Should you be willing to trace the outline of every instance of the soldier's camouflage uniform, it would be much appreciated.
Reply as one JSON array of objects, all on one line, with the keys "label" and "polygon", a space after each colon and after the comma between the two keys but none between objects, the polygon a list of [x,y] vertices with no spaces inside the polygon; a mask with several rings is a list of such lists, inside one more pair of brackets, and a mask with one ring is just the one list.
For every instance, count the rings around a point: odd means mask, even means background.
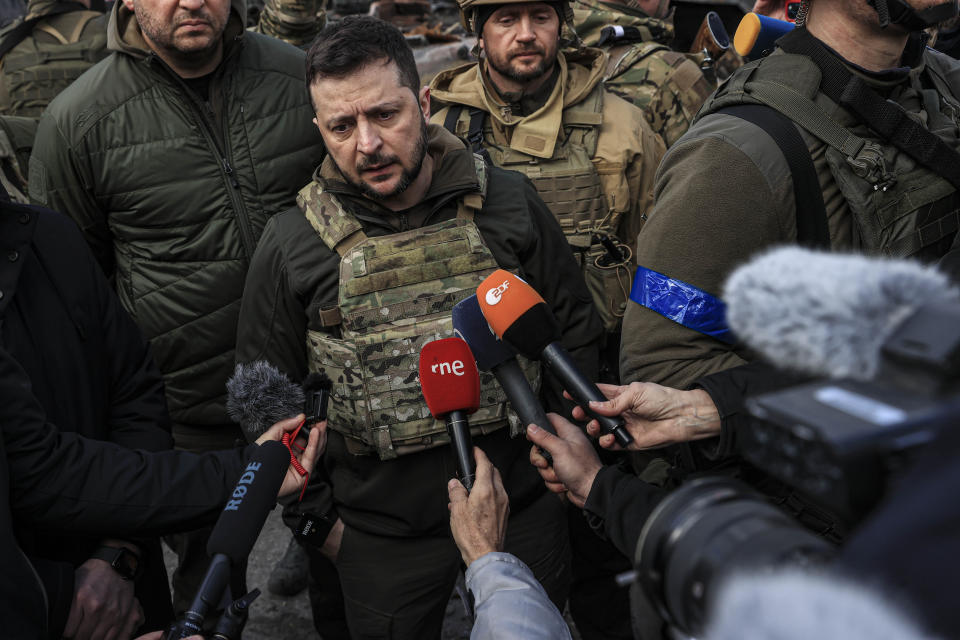
[{"label": "soldier's camouflage uniform", "polygon": [[[684,54],[672,51],[666,44],[674,38],[674,28],[671,21],[653,18],[630,6],[597,0],[574,0],[571,5],[574,11],[574,28],[586,46],[605,48],[610,56],[604,80],[606,87],[641,108],[654,131],[660,135],[668,147],[683,135],[706,98],[714,88],[700,70],[698,65]],[[640,42],[600,44],[602,28],[613,25],[635,28],[639,32]]]},{"label": "soldier's camouflage uniform", "polygon": [[[78,4],[75,9],[54,0],[31,0],[25,20],[10,25],[0,33],[0,42],[10,38],[17,39],[17,43],[0,59],[0,114],[38,118],[49,103],[86,70],[108,55],[106,32],[106,16],[100,11],[85,10]],[[27,33],[21,33],[23,23],[33,23]]]},{"label": "soldier's camouflage uniform", "polygon": [[322,0],[266,0],[257,25],[250,27],[252,31],[275,37],[285,42],[304,49],[308,48],[325,24],[325,13],[321,8]]}]

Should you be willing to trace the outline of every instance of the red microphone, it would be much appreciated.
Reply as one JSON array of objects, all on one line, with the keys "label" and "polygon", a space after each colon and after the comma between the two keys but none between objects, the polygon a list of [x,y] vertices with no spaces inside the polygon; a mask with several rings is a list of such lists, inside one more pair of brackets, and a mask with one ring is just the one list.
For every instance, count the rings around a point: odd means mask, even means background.
[{"label": "red microphone", "polygon": [[475,476],[475,464],[467,415],[476,412],[480,403],[480,380],[474,357],[465,341],[455,337],[428,342],[421,350],[419,365],[419,377],[424,398],[433,417],[444,420],[456,455],[461,482],[469,492],[472,488]]},{"label": "red microphone", "polygon": [[504,270],[497,270],[485,279],[477,289],[477,297],[483,314],[495,334],[527,357],[543,361],[554,373],[577,403],[592,417],[596,419],[605,433],[613,433],[617,442],[624,448],[634,441],[622,419],[598,415],[589,409],[589,401],[606,401],[606,397],[601,393],[595,384],[584,376],[568,353],[559,343],[561,330],[555,318],[543,299],[531,286],[517,276]]}]

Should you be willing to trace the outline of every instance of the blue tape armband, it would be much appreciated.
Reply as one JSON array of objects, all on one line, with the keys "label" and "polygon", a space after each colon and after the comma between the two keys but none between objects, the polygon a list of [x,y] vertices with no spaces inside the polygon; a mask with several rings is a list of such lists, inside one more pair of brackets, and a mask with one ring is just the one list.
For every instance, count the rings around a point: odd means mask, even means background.
[{"label": "blue tape armband", "polygon": [[637,268],[630,296],[631,300],[681,325],[729,344],[735,343],[735,339],[725,320],[725,304],[722,300],[687,283],[671,278],[641,266]]}]

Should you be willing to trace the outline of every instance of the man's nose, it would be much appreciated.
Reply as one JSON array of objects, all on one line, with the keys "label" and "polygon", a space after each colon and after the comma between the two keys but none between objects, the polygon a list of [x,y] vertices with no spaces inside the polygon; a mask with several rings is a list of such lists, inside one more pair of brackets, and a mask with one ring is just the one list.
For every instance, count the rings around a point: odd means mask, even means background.
[{"label": "man's nose", "polygon": [[518,22],[517,40],[525,42],[529,42],[536,39],[536,35],[533,28],[533,22],[530,16],[522,16]]},{"label": "man's nose", "polygon": [[358,151],[363,154],[369,156],[376,154],[382,146],[382,141],[377,127],[365,119],[358,122],[357,129],[358,138],[357,147]]},{"label": "man's nose", "polygon": [[205,0],[179,0],[178,5],[182,8],[189,11],[195,11],[204,6]]}]

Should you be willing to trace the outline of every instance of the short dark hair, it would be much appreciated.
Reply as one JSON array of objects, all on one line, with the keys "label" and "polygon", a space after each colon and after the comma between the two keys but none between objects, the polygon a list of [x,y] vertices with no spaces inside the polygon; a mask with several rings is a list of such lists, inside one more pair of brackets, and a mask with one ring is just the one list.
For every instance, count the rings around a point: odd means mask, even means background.
[{"label": "short dark hair", "polygon": [[308,51],[306,57],[306,80],[308,92],[315,80],[323,78],[342,78],[380,60],[384,64],[395,63],[398,69],[400,84],[409,88],[418,97],[420,89],[420,78],[412,51],[401,32],[391,24],[372,16],[347,16],[338,22],[329,24],[322,29]]}]

